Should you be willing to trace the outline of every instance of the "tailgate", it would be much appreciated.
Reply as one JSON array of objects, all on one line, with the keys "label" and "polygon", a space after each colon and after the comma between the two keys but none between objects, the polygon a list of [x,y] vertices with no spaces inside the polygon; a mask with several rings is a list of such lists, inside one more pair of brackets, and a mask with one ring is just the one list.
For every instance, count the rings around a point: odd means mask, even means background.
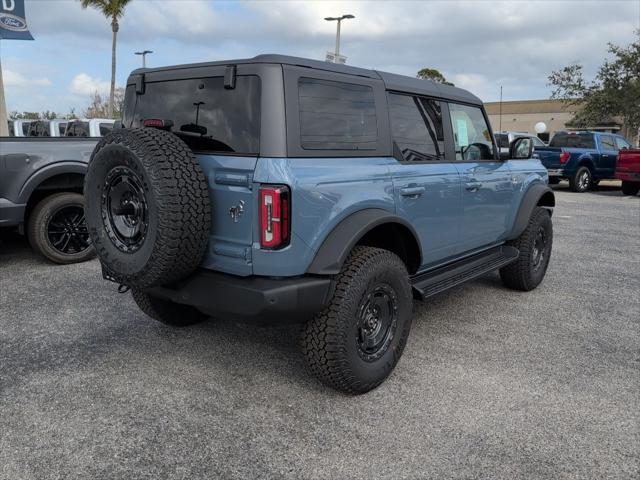
[{"label": "tailgate", "polygon": [[197,154],[196,157],[202,168],[207,179],[211,203],[212,223],[207,254],[201,266],[227,273],[245,276],[252,275],[252,249],[253,228],[254,198],[252,188],[252,183],[257,157]]},{"label": "tailgate", "polygon": [[560,155],[564,149],[557,147],[535,147],[534,154],[537,155],[543,165],[547,168],[560,168],[564,165],[560,163]]}]

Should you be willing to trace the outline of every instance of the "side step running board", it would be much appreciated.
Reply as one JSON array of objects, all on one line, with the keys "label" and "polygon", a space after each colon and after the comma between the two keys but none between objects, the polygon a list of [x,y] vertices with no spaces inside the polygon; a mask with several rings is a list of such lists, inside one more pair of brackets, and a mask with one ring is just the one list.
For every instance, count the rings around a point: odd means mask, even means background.
[{"label": "side step running board", "polygon": [[499,246],[469,257],[415,276],[411,279],[414,292],[414,297],[422,300],[460,284],[512,263],[518,258],[519,252],[515,247],[507,246]]}]

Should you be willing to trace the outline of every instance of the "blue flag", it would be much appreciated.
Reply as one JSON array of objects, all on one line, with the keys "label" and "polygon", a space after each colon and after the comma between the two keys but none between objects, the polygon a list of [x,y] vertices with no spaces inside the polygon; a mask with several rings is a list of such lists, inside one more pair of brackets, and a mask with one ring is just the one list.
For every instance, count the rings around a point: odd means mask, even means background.
[{"label": "blue flag", "polygon": [[25,16],[24,0],[0,0],[0,38],[3,39],[30,40],[34,40],[27,27]]}]

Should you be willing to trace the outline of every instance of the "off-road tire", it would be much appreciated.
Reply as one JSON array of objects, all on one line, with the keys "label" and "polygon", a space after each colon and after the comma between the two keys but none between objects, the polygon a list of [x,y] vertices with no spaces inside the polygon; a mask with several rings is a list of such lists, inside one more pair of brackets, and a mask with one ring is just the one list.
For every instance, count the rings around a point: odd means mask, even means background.
[{"label": "off-road tire", "polygon": [[[152,128],[115,130],[100,140],[92,155],[85,180],[86,213],[89,232],[101,262],[118,281],[132,287],[144,288],[172,283],[187,276],[196,269],[203,257],[208,243],[211,221],[211,209],[206,178],[192,152],[184,142],[172,133]],[[123,251],[116,238],[109,208],[104,207],[106,194],[109,190],[108,180],[113,173],[121,171],[132,172],[131,177],[135,177],[144,201],[145,215],[145,232],[132,252]]]},{"label": "off-road tire", "polygon": [[560,177],[554,177],[550,176],[549,178],[549,182],[547,182],[551,185],[556,185],[560,183],[561,179]]},{"label": "off-road tire", "polygon": [[140,309],[147,315],[153,319],[165,324],[176,327],[184,327],[199,323],[207,319],[207,315],[201,312],[192,306],[175,303],[167,300],[152,296],[142,290],[132,288],[131,293],[134,300]]},{"label": "off-road tire", "polygon": [[[574,192],[579,193],[583,193],[587,191],[592,188],[593,184],[593,176],[589,168],[585,166],[580,166],[573,176],[569,178],[570,189]],[[585,183],[584,179],[586,175],[587,180]]]},{"label": "off-road tire", "polygon": [[[335,280],[335,290],[329,305],[306,324],[302,334],[302,349],[309,369],[317,378],[330,387],[349,394],[361,394],[379,386],[394,369],[404,350],[411,327],[413,298],[406,266],[398,256],[389,251],[377,248],[359,246],[354,248]],[[365,360],[358,345],[358,314],[373,291],[382,285],[395,295],[397,309],[395,328],[385,349],[381,348],[377,359]]]},{"label": "off-road tire", "polygon": [[[70,253],[66,253],[55,247],[49,239],[48,232],[48,227],[52,218],[60,209],[68,207],[76,207],[79,209],[84,209],[84,200],[82,195],[78,193],[68,192],[64,192],[51,195],[43,199],[35,206],[28,219],[26,231],[29,243],[35,251],[51,261],[60,264],[69,264],[87,261],[95,256],[95,249],[90,245],[85,249]],[[82,221],[84,225],[83,229],[86,229],[86,224]]]},{"label": "off-road tire", "polygon": [[[550,260],[553,240],[553,232],[551,218],[548,210],[541,207],[536,207],[531,216],[528,225],[520,236],[508,244],[518,249],[520,253],[516,261],[500,269],[500,276],[504,284],[509,288],[522,291],[529,291],[534,289],[540,284],[544,277]],[[546,237],[544,256],[541,263],[535,269],[535,247],[536,237],[542,228]]]},{"label": "off-road tire", "polygon": [[622,181],[622,193],[625,195],[637,195],[640,190],[640,182],[636,182]]}]

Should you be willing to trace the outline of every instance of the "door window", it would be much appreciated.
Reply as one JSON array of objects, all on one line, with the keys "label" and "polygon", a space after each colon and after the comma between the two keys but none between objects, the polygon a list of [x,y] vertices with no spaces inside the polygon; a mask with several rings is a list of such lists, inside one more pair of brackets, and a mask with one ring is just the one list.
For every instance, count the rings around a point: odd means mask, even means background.
[{"label": "door window", "polygon": [[616,147],[617,145],[617,150],[628,149],[630,148],[630,144],[627,141],[620,137],[615,137]]},{"label": "door window", "polygon": [[617,150],[617,149],[614,143],[613,137],[609,136],[601,136],[601,138],[602,148],[606,150],[613,150],[613,151]]},{"label": "door window", "polygon": [[391,128],[394,143],[397,145],[405,161],[438,161],[444,159],[444,139],[441,104],[439,101],[400,94],[390,93],[388,97]]},{"label": "door window", "polygon": [[300,136],[301,148],[309,150],[376,150],[378,136],[376,110],[373,88],[369,86],[304,77],[299,79],[298,85],[300,125]]},{"label": "door window", "polygon": [[470,161],[485,160],[491,160],[495,158],[494,153],[494,148],[489,127],[480,108],[464,105],[450,103],[449,108],[454,137],[456,160]]}]

